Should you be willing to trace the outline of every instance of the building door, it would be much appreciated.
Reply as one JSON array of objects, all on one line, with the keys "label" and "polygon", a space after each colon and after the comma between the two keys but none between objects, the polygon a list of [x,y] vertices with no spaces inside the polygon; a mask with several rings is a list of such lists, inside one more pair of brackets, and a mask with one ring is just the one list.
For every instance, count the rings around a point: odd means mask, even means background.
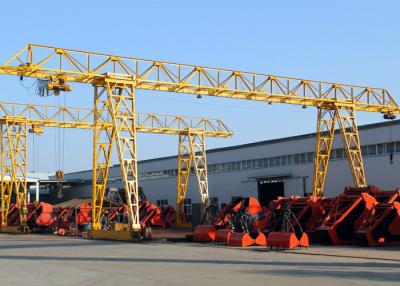
[{"label": "building door", "polygon": [[261,205],[264,206],[268,206],[270,201],[274,200],[275,199],[280,196],[284,197],[284,182],[283,180],[279,180],[273,179],[275,180],[267,179],[262,179],[258,181],[258,199]]}]

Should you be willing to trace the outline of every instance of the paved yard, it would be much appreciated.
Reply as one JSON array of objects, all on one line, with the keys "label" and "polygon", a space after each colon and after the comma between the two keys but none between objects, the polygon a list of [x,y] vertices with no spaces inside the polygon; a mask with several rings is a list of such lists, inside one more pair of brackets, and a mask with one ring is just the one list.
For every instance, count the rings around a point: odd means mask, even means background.
[{"label": "paved yard", "polygon": [[379,249],[348,247],[313,247],[307,250],[279,252],[275,251],[271,252],[263,248],[249,249],[240,249],[202,244],[160,242],[142,243],[132,243],[101,241],[94,241],[86,239],[63,238],[35,235],[14,235],[0,234],[0,273],[1,285],[139,285],[210,285],[214,286],[233,285],[288,285],[293,286],[308,285],[399,285],[400,277],[400,249]]}]

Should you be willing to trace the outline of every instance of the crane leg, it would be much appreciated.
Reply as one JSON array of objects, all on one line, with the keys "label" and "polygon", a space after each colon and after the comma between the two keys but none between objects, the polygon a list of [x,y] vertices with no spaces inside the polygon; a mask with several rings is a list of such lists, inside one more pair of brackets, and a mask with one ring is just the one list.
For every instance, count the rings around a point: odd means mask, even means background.
[{"label": "crane leg", "polygon": [[186,197],[186,193],[191,170],[191,164],[193,164],[193,171],[195,175],[198,188],[200,194],[201,210],[202,215],[204,214],[209,204],[208,183],[207,167],[205,143],[205,137],[203,133],[189,130],[179,136],[178,170],[177,199],[177,225],[184,223],[185,218],[184,209],[184,201]]},{"label": "crane leg", "polygon": [[129,221],[131,230],[137,232],[141,231],[139,213],[138,182],[137,162],[136,141],[136,124],[135,101],[135,83],[130,80],[120,80],[107,78],[105,80],[107,92],[107,104],[112,120],[120,164],[122,181],[124,186],[127,204],[129,211]]},{"label": "crane leg", "polygon": [[193,155],[193,159],[194,171],[197,183],[198,189],[200,193],[201,208],[201,212],[202,216],[206,213],[206,209],[208,208],[209,204],[208,180],[207,165],[205,143],[205,138],[204,133],[200,132],[190,133],[190,143],[191,151]]},{"label": "crane leg", "polygon": [[186,198],[186,193],[191,170],[191,166],[193,158],[193,154],[191,151],[189,133],[183,133],[179,135],[178,156],[177,187],[177,191],[176,214],[177,226],[181,226],[186,223],[186,217],[184,211],[184,201]]},{"label": "crane leg", "polygon": [[326,109],[318,108],[317,130],[316,135],[316,143],[314,163],[313,191],[312,194],[315,196],[322,196],[327,172],[331,149],[335,131],[336,120],[335,113],[335,109]]},{"label": "crane leg", "polygon": [[349,164],[353,177],[355,187],[366,187],[366,180],[361,149],[357,124],[356,124],[354,107],[350,106],[338,106],[335,111],[335,115],[337,119],[339,124],[342,137],[348,159]]},{"label": "crane leg", "polygon": [[1,207],[2,221],[2,226],[7,226],[7,218],[10,206],[12,193],[15,192],[15,198],[19,213],[21,227],[26,227],[27,205],[27,124],[25,123],[6,120],[1,126],[1,195],[2,203]]},{"label": "crane leg", "polygon": [[94,86],[94,124],[93,135],[94,133],[93,163],[92,198],[93,199],[92,206],[92,229],[97,230],[101,229],[101,218],[104,196],[107,185],[108,174],[110,165],[110,160],[112,155],[112,151],[115,138],[115,128],[103,129],[98,128],[99,124],[103,123],[107,120],[107,116],[110,112],[107,103],[107,88]]}]

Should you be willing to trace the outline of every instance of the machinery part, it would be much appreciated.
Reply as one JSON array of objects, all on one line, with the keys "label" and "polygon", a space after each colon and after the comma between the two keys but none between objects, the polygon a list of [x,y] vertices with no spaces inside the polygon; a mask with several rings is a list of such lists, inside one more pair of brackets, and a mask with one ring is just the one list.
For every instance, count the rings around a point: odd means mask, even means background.
[{"label": "machinery part", "polygon": [[300,243],[298,239],[295,234],[296,233],[290,232],[272,232],[268,234],[267,242],[267,246],[271,248],[282,249],[293,249],[299,246]]},{"label": "machinery part", "polygon": [[175,225],[176,223],[176,213],[175,209],[171,206],[167,205],[169,206],[162,206],[161,209],[161,215],[165,223],[166,227],[171,227]]},{"label": "machinery part", "polygon": [[369,192],[379,203],[374,206],[369,213],[360,226],[355,232],[355,234],[359,242],[370,246],[393,245],[400,245],[400,192],[400,188],[393,191],[383,191],[372,185]]},{"label": "machinery part", "polygon": [[316,235],[320,243],[326,243],[335,245],[340,244],[353,244],[357,242],[355,232],[361,225],[361,224],[366,218],[368,216],[374,205],[378,203],[375,198],[368,193],[371,188],[370,186],[365,188],[351,188],[347,187],[343,193],[339,195],[329,213],[325,218],[321,226],[317,228]]},{"label": "machinery part", "polygon": [[68,92],[72,91],[72,87],[71,86],[67,84],[67,79],[63,77],[55,76],[51,76],[46,86],[46,89],[49,91],[53,91],[56,96],[60,95],[61,90],[62,91],[64,92]]},{"label": "machinery part", "polygon": [[254,245],[262,246],[266,246],[267,245],[267,241],[266,237],[264,233],[260,232],[254,240]]},{"label": "machinery part", "polygon": [[249,233],[244,232],[242,233],[234,232],[230,237],[228,244],[229,246],[242,247],[247,247],[253,245],[255,242],[253,238],[251,237]]},{"label": "machinery part", "polygon": [[48,232],[53,230],[55,221],[55,217],[53,215],[53,206],[50,204],[42,202],[40,202],[33,210],[29,211],[29,213],[27,217],[27,224],[32,232]]},{"label": "machinery part", "polygon": [[198,225],[196,228],[195,226],[193,240],[199,242],[210,242],[215,240],[216,230],[216,228],[212,225]]},{"label": "machinery part", "polygon": [[152,238],[152,231],[151,227],[147,226],[142,228],[142,239],[145,240],[151,240]]},{"label": "machinery part", "polygon": [[146,199],[144,199],[140,201],[139,206],[139,215],[141,228],[153,226],[156,227],[166,227],[166,224],[161,214],[161,210],[156,206]]},{"label": "machinery part", "polygon": [[229,229],[231,228],[226,228],[224,229],[219,229],[216,231],[215,238],[215,243],[222,244],[227,244],[230,240],[231,235],[233,234],[233,230]]},{"label": "machinery part", "polygon": [[77,227],[82,226],[91,222],[91,211],[92,209],[90,204],[84,203],[83,205],[82,203],[76,211],[76,216],[75,218],[76,224],[79,226]]},{"label": "machinery part", "polygon": [[378,246],[387,245],[391,246],[396,245],[400,245],[400,202],[394,202],[392,203],[382,203],[375,205],[369,217],[365,221],[361,227],[356,231],[357,238],[360,243],[366,243],[370,246]]},{"label": "machinery part", "polygon": [[28,132],[34,134],[39,135],[43,134],[44,130],[43,130],[42,126],[41,126],[37,124],[32,124],[30,130],[29,128]]},{"label": "machinery part", "polygon": [[57,180],[57,198],[60,199],[63,197],[62,182],[62,181],[64,177],[64,172],[61,170],[57,170],[55,174],[55,176]]}]

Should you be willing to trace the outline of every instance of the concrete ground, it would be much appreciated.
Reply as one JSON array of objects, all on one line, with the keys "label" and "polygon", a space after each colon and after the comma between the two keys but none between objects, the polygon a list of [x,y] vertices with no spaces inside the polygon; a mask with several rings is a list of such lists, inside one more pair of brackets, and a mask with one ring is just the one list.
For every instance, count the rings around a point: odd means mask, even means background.
[{"label": "concrete ground", "polygon": [[230,248],[208,244],[157,242],[135,243],[116,242],[34,235],[16,235],[0,234],[0,285],[7,285],[164,285],[211,285],[215,286],[234,285],[288,285],[292,286],[309,285],[400,285],[400,248],[323,247],[319,246],[297,251],[270,251],[262,247],[247,249]]}]

